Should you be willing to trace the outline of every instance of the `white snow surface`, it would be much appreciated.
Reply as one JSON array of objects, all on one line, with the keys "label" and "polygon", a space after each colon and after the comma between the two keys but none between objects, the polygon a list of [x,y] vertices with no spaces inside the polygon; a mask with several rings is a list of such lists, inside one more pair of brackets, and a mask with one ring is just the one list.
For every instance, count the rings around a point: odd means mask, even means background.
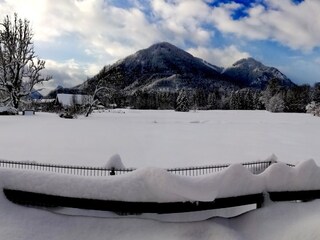
[{"label": "white snow surface", "polygon": [[237,196],[246,193],[261,193],[262,187],[254,180],[254,176],[246,169],[238,164],[230,167],[223,172],[200,177],[189,177],[176,175],[169,173],[165,170],[156,168],[147,168],[139,169],[131,173],[116,176],[102,177],[83,177],[52,173],[18,170],[0,170],[0,178],[4,188],[14,189],[54,195],[94,199],[144,202],[166,202],[189,201],[212,201],[217,197]]},{"label": "white snow surface", "polygon": [[104,167],[108,169],[113,169],[111,168],[118,169],[124,169],[125,167],[123,163],[122,162],[121,158],[119,154],[116,154],[111,157],[110,158],[107,163]]},{"label": "white snow surface", "polygon": [[205,221],[184,223],[169,223],[143,219],[127,218],[100,218],[77,216],[67,216],[54,213],[39,209],[29,208],[16,205],[6,200],[3,194],[0,194],[0,239],[20,240],[23,239],[41,240],[45,239],[56,240],[85,240],[89,239],[100,240],[128,240],[143,239],[198,240],[202,239],[219,240],[268,240],[272,239],[283,240],[315,240],[320,239],[319,218],[320,220],[320,200],[307,203],[280,203],[269,205],[261,209],[253,211],[236,218],[230,219],[213,218]]},{"label": "white snow surface", "polygon": [[264,159],[274,153],[281,161],[295,164],[308,159],[314,159],[319,165],[320,161],[320,141],[318,141],[320,134],[320,119],[307,114],[285,113],[271,113],[264,111],[192,111],[185,113],[170,111],[149,111],[121,109],[102,113],[94,113],[87,118],[81,117],[72,120],[60,118],[54,114],[37,112],[33,118],[27,118],[20,116],[0,116],[0,159],[19,161],[34,161],[42,163],[51,163],[73,165],[98,166],[104,166],[110,157],[117,153],[121,155],[122,160],[126,167],[157,167],[166,168],[216,164],[221,163],[250,162]]},{"label": "white snow surface", "polygon": [[[46,239],[77,239],[93,239],[97,240],[104,239],[134,240],[139,239],[168,239],[173,240],[182,239],[197,240],[204,239],[221,240],[267,240],[271,239],[292,240],[313,240],[320,239],[319,221],[320,217],[320,200],[304,203],[270,203],[262,208],[244,214],[235,218],[225,219],[217,217],[203,221],[189,222],[184,222],[183,218],[190,218],[190,213],[178,216],[183,220],[177,223],[158,221],[131,216],[127,217],[118,217],[114,214],[104,215],[99,215],[93,211],[80,211],[78,216],[72,210],[69,217],[67,209],[56,209],[52,212],[44,209],[29,208],[13,204],[4,198],[4,194],[0,194],[0,239],[8,239],[12,240],[25,239],[41,240]],[[33,186],[35,190],[44,189],[55,179],[59,179],[57,174],[41,174],[31,171],[9,170],[1,169],[0,174],[0,188],[18,186]],[[306,161],[290,171],[290,167],[284,175],[286,180],[291,180],[293,176],[301,177],[306,170],[306,175],[318,178],[319,168],[311,161]],[[275,177],[279,174],[278,169],[283,168],[282,163],[277,163],[266,172],[256,176],[254,180]],[[64,181],[64,187],[59,186],[59,189],[71,190],[79,179],[74,176],[60,176]],[[161,175],[165,173],[158,169],[143,169],[141,173],[137,170],[138,175],[155,174]],[[234,165],[229,168],[230,174],[244,171],[240,165]],[[106,177],[106,181],[118,178],[133,178],[133,173],[126,176]],[[96,178],[85,177],[86,181],[99,183],[100,179]],[[199,178],[203,181],[204,177],[181,177],[184,181]],[[80,185],[90,191],[91,186],[82,182]],[[215,175],[228,176],[228,170]],[[212,181],[213,174],[204,178]],[[25,179],[25,183],[20,182]],[[96,217],[89,217],[91,215]]]},{"label": "white snow surface", "polygon": [[0,169],[0,180],[3,188],[35,192],[61,196],[107,200],[112,200],[136,202],[173,202],[196,201],[212,201],[216,198],[230,197],[274,191],[320,190],[320,169],[312,159],[301,163],[294,167],[290,167],[282,163],[276,163],[272,165],[263,173],[256,175],[252,173],[240,164],[233,164],[224,170],[220,172],[194,177],[181,176],[170,173],[163,169],[157,168],[144,168],[125,174],[116,176],[96,177],[85,177],[53,173],[24,170],[10,169]]},{"label": "white snow surface", "polygon": [[[253,188],[259,186],[271,191],[290,189],[294,190],[305,188],[316,189],[319,185],[319,168],[311,161],[302,162],[312,157],[319,166],[320,152],[320,143],[317,138],[320,134],[320,119],[304,114],[273,114],[262,111],[219,111],[176,113],[172,111],[146,111],[119,110],[106,113],[94,114],[88,118],[80,118],[73,120],[62,119],[53,114],[37,113],[33,118],[24,118],[20,116],[10,116],[0,117],[0,158],[10,160],[94,166],[103,166],[112,155],[119,153],[128,167],[159,167],[188,166],[222,163],[231,163],[258,160],[275,153],[280,161],[294,163],[303,162],[294,168],[289,168],[283,164],[276,164],[263,173],[253,177],[256,182]],[[204,221],[181,223],[173,223],[161,222],[148,219],[105,217],[66,216],[40,209],[30,208],[16,205],[5,199],[4,194],[0,194],[0,239],[20,240],[25,239],[41,240],[45,239],[56,240],[104,239],[121,240],[149,239],[192,240],[208,239],[215,240],[268,240],[272,239],[283,240],[320,240],[320,200],[304,203],[271,203],[262,208],[231,219],[214,218]],[[13,175],[17,170],[2,169],[0,173],[0,185],[42,190],[46,184],[61,184],[56,180],[52,183],[48,180],[56,178],[55,174],[47,173],[39,174],[31,171]],[[131,174],[144,176],[148,173],[167,174],[156,168],[145,168]],[[29,177],[31,181],[41,180],[34,184],[18,181]],[[73,183],[78,178],[74,176],[63,176]],[[235,165],[227,171],[238,172],[239,165]],[[189,199],[193,196],[184,189],[185,197]],[[190,180],[194,185],[198,181],[208,181],[200,177],[197,181]],[[211,191],[212,197],[224,194]],[[123,176],[114,176],[112,181],[116,181]],[[84,179],[90,186],[90,176]],[[63,189],[68,189],[66,181]],[[202,189],[194,189],[200,194]],[[103,182],[102,178],[94,181]],[[133,175],[127,175],[129,180]],[[161,197],[166,197],[162,192]]]}]

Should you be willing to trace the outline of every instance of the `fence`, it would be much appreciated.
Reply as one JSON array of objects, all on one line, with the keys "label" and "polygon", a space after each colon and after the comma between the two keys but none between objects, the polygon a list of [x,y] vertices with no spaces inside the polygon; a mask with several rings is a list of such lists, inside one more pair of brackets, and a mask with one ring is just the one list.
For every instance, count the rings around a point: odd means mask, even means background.
[{"label": "fence", "polygon": [[[111,169],[95,167],[63,165],[47,164],[38,163],[32,162],[19,162],[0,160],[0,168],[7,168],[31,170],[40,171],[51,172],[83,176],[102,176],[119,175],[131,172],[135,170],[135,168],[115,169]],[[214,165],[197,167],[181,168],[173,168],[167,169],[168,172],[179,175],[190,176],[196,176],[208,174],[221,171],[229,166],[231,164],[224,164],[220,165]],[[249,169],[252,173],[257,174],[262,172],[272,164],[276,162],[272,161],[262,161],[260,162],[254,162],[242,163],[243,166]]]}]

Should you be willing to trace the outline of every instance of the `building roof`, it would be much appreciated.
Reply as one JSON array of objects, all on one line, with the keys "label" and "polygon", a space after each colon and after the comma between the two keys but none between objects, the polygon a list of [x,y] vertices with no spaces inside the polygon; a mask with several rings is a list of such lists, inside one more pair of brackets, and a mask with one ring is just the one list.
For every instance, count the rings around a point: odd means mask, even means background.
[{"label": "building roof", "polygon": [[77,104],[81,104],[79,105],[85,104],[90,102],[92,98],[93,97],[89,95],[73,94],[66,94],[61,93],[57,94],[57,101],[60,103],[65,107],[67,107],[73,105],[74,103]]}]

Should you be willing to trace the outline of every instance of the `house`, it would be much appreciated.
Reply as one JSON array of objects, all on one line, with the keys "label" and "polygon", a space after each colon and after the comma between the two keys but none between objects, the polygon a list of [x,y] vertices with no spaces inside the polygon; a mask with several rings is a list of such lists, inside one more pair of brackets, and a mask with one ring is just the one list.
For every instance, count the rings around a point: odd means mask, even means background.
[{"label": "house", "polygon": [[85,105],[90,104],[91,101],[92,103],[92,96],[88,95],[79,94],[63,93],[58,93],[56,99],[56,103],[60,104],[65,108],[69,107],[73,105]]},{"label": "house", "polygon": [[54,110],[55,104],[56,99],[47,99],[41,98],[43,99],[34,99],[33,101],[33,105],[37,112],[38,111],[49,111],[49,112]]}]

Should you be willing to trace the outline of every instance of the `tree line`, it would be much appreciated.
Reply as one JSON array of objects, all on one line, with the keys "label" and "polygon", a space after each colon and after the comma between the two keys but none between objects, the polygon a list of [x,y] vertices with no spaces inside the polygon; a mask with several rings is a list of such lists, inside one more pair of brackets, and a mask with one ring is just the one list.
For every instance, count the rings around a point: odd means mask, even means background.
[{"label": "tree line", "polygon": [[249,88],[236,89],[230,90],[222,87],[214,89],[214,91],[208,91],[205,89],[182,89],[178,91],[151,91],[137,90],[130,94],[119,91],[114,91],[106,97],[105,94],[97,96],[103,104],[116,103],[118,107],[129,107],[137,109],[174,109],[178,111],[188,111],[193,109],[204,110],[224,109],[227,110],[261,110],[265,109],[271,112],[306,112],[306,106],[313,101],[320,104],[320,82],[313,87],[306,85],[296,86],[288,88],[282,85],[280,80],[276,79],[271,79],[264,90]]}]

